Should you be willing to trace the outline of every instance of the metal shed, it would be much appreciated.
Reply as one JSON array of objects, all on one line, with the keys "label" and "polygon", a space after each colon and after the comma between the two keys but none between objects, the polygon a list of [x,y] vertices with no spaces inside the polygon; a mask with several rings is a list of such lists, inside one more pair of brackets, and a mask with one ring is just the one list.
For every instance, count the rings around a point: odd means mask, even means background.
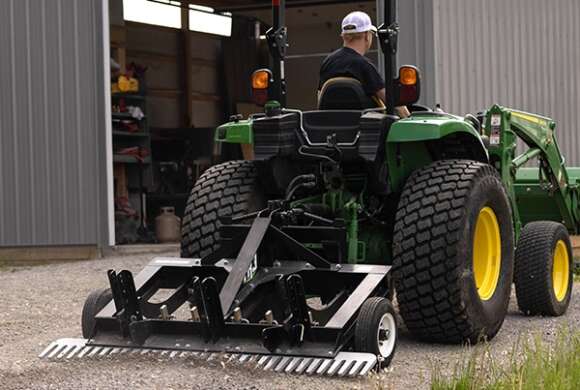
[{"label": "metal shed", "polygon": [[[109,2],[100,0],[56,0],[49,2],[6,0],[0,15],[0,125],[0,248],[51,246],[84,246],[103,248],[114,244],[110,115],[109,93]],[[439,103],[449,112],[462,114],[486,108],[494,102],[550,116],[558,122],[557,133],[568,165],[580,165],[580,137],[575,128],[575,115],[580,103],[580,77],[576,71],[580,66],[580,28],[577,23],[580,18],[580,2],[573,0],[550,2],[534,0],[399,0],[400,38],[399,63],[416,63],[423,71],[423,104],[432,105]],[[291,52],[297,75],[317,71],[317,53],[323,54],[336,46],[338,33],[329,32],[339,23],[325,21],[309,25],[304,33],[311,34],[318,28],[325,31],[317,48],[296,45]],[[384,1],[296,1],[294,6],[307,6],[310,2],[320,6],[371,4],[368,9],[384,7]],[[268,7],[268,1],[199,0],[194,2],[224,8],[256,4]],[[297,90],[308,91],[315,77],[299,77]],[[300,41],[300,31],[291,31],[296,37]]]},{"label": "metal shed", "polygon": [[53,2],[8,0],[3,3],[0,19],[0,47],[3,53],[0,59],[0,216],[0,247],[15,247],[69,245],[80,246],[107,246],[111,241],[108,217],[110,206],[108,181],[110,166],[107,161],[107,100],[105,55],[108,55],[108,3],[100,0],[58,0]]}]

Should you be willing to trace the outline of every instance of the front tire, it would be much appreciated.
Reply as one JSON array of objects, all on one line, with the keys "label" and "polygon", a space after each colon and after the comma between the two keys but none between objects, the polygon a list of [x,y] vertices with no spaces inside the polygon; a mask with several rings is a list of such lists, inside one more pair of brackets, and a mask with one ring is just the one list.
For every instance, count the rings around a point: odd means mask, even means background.
[{"label": "front tire", "polygon": [[410,332],[416,337],[426,341],[446,343],[478,342],[482,338],[491,340],[499,330],[506,315],[510,297],[513,274],[513,250],[514,244],[512,218],[508,197],[497,171],[487,164],[465,160],[445,160],[435,162],[413,173],[407,182],[402,193],[396,217],[393,248],[393,274],[401,316]]},{"label": "front tire", "polygon": [[515,255],[515,283],[516,295],[519,309],[526,315],[560,316],[565,313],[570,303],[573,281],[573,262],[572,249],[568,232],[562,224],[549,221],[539,221],[529,223],[522,229]]}]

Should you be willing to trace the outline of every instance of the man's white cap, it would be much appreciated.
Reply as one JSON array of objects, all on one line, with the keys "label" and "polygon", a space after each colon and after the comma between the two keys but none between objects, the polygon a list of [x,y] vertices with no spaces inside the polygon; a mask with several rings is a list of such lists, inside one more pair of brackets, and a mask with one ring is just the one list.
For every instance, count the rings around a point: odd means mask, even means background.
[{"label": "man's white cap", "polygon": [[343,19],[342,24],[342,34],[358,33],[370,31],[376,32],[377,29],[372,23],[370,16],[364,12],[358,11],[354,11],[349,14]]}]

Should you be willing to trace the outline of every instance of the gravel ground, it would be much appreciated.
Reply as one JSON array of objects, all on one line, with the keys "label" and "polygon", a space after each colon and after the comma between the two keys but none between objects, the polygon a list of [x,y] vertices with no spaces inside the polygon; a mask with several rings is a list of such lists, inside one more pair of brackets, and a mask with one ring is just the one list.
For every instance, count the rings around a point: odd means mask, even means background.
[{"label": "gravel ground", "polygon": [[[322,389],[383,388],[428,388],[430,369],[435,362],[449,368],[465,355],[465,350],[459,346],[429,345],[415,342],[403,331],[394,361],[389,371],[373,377],[355,380],[275,374],[238,366],[223,366],[218,362],[207,362],[197,359],[151,359],[130,357],[68,362],[52,362],[38,359],[37,354],[52,340],[63,337],[80,337],[80,315],[83,302],[89,291],[107,285],[105,270],[112,268],[138,271],[151,260],[151,255],[110,257],[98,260],[24,268],[0,268],[0,388],[13,389],[119,389],[123,388],[172,389],[182,388],[201,389],[283,389],[313,388]],[[508,352],[520,334],[526,335],[537,333],[549,341],[562,324],[580,327],[580,286],[576,285],[573,300],[566,316],[559,318],[528,318],[518,314],[513,298],[507,319],[501,331],[491,343],[492,353],[500,359],[508,359]]]}]

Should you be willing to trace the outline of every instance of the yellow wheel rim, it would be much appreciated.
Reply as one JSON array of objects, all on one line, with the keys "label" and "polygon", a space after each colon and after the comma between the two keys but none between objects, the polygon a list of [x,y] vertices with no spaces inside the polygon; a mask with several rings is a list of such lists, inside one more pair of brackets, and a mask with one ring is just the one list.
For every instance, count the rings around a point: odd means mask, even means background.
[{"label": "yellow wheel rim", "polygon": [[501,266],[501,241],[499,225],[494,211],[489,207],[484,207],[479,213],[476,223],[473,246],[473,271],[477,290],[479,295],[482,300],[489,300],[493,295],[496,289],[499,278]]},{"label": "yellow wheel rim", "polygon": [[563,301],[567,294],[569,279],[569,257],[566,245],[563,240],[559,240],[556,244],[553,257],[552,282],[553,287],[556,298],[559,302]]}]

